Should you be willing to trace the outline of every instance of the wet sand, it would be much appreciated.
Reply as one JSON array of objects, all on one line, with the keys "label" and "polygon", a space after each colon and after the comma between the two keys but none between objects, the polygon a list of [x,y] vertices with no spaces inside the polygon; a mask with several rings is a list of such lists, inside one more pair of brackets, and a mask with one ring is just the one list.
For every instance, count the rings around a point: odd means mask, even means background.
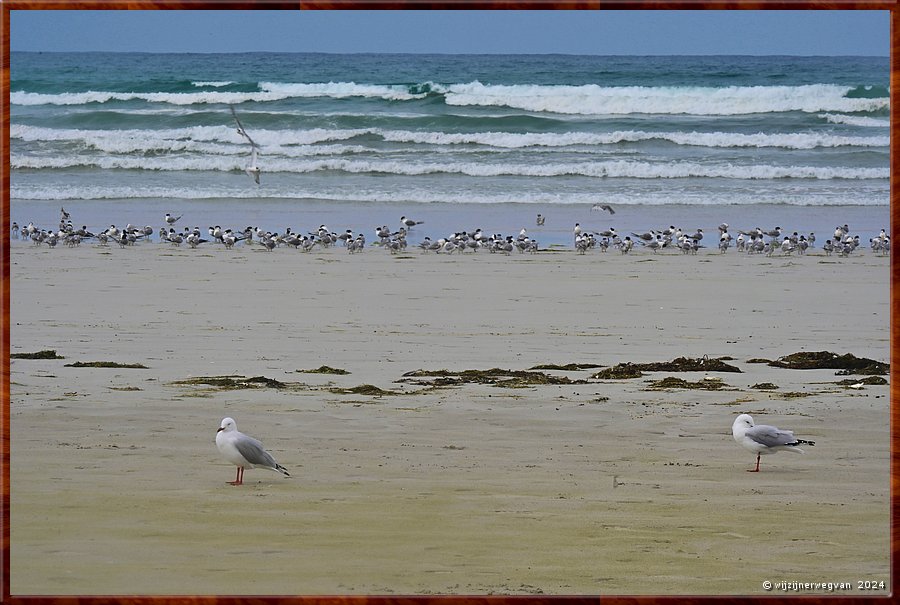
[{"label": "wet sand", "polygon": [[[785,370],[747,361],[819,349],[889,361],[889,259],[863,251],[849,258],[752,256],[706,251],[698,255],[547,252],[531,256],[390,254],[374,248],[352,257],[340,248],[306,254],[291,250],[176,248],[158,244],[49,250],[14,240],[11,251],[12,353],[54,349],[66,359],[11,361],[11,593],[26,594],[796,594],[763,590],[763,582],[849,582],[852,588],[835,593],[866,597],[855,582],[889,580],[889,386],[839,387],[833,370]],[[654,362],[701,356],[730,356],[743,373],[716,373],[729,387],[718,391],[648,389],[650,381],[674,375],[696,382],[703,373],[653,373],[637,379],[509,388],[474,383],[434,390],[399,379],[413,370],[526,369],[538,364]],[[249,469],[242,487],[229,486],[236,471],[216,452],[214,434],[222,417],[234,416],[240,430],[259,438],[293,477]],[[761,473],[747,473],[756,457],[734,444],[729,427],[741,411],[817,442],[804,453],[763,457]],[[263,376],[290,384],[288,388],[224,389],[175,382],[216,375]],[[77,360],[141,363],[148,369],[64,367]],[[381,396],[333,393],[329,388],[363,385],[398,392]],[[550,375],[588,380],[595,370],[547,371]],[[344,369],[348,375],[297,373],[323,365]],[[777,390],[752,388],[767,381]]]}]

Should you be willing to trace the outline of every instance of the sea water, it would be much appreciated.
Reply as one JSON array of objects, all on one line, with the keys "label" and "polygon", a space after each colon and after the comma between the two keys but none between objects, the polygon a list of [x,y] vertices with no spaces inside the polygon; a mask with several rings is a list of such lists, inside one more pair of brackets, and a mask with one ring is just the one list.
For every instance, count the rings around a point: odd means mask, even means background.
[{"label": "sea water", "polygon": [[[721,221],[739,229],[783,227],[787,231],[816,232],[819,244],[844,222],[865,240],[889,225],[889,61],[887,57],[454,55],[39,53],[11,53],[11,220],[55,229],[64,206],[75,223],[94,229],[129,223],[159,227],[166,212],[184,216],[184,226],[312,230],[325,223],[334,231],[364,232],[372,241],[376,226],[398,227],[401,214],[424,222],[409,236],[413,240],[480,228],[489,233],[517,234],[523,227],[543,245],[571,245],[574,223],[597,229],[613,226],[621,233],[675,226],[714,232]],[[250,143],[238,133],[231,107],[258,148],[259,186],[244,171],[250,161]],[[615,215],[590,208],[600,203],[613,206]],[[548,218],[543,228],[534,224],[538,212]]]}]

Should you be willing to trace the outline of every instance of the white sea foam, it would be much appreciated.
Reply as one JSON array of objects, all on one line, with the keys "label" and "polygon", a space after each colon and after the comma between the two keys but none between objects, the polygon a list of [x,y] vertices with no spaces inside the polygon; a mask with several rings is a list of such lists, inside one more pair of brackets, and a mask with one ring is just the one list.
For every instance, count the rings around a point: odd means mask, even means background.
[{"label": "white sea foam", "polygon": [[196,87],[211,87],[218,88],[234,84],[236,83],[232,81],[192,81],[191,84]]},{"label": "white sea foam", "polygon": [[[565,86],[517,85],[486,85],[476,81],[442,87],[432,84],[431,91],[444,94],[447,105],[464,106],[505,107],[533,112],[585,115],[669,114],[710,115],[733,115],[791,111],[847,113],[881,111],[889,108],[888,98],[847,98],[850,87],[826,84],[796,86],[668,87],[605,87],[594,85]],[[358,84],[353,82],[299,83],[260,82],[256,92],[203,91],[190,93],[150,93],[91,91],[75,93],[46,94],[17,91],[9,94],[12,105],[73,105],[138,100],[179,105],[210,104],[237,104],[250,101],[263,102],[306,97],[346,98],[351,97],[376,98],[392,101],[408,101],[426,98],[426,93],[411,93],[408,86]]]},{"label": "white sea foam", "polygon": [[408,87],[400,85],[390,86],[357,84],[352,82],[306,83],[287,83],[261,82],[257,85],[262,91],[282,95],[286,97],[317,97],[346,98],[353,97],[376,98],[394,101],[412,100],[424,98],[426,94],[410,94]]},{"label": "white sea foam", "polygon": [[891,127],[889,119],[881,119],[862,116],[858,116],[838,114],[820,114],[819,117],[825,119],[830,123],[837,124],[844,124],[852,126],[868,127],[887,128]]},{"label": "white sea foam", "polygon": [[[718,132],[650,132],[629,130],[606,133],[571,132],[567,133],[516,133],[496,132],[450,133],[445,132],[371,129],[309,129],[305,130],[254,130],[254,139],[264,147],[264,153],[291,156],[290,146],[312,145],[373,135],[389,142],[420,144],[436,146],[480,145],[502,149],[520,149],[530,147],[556,148],[613,145],[659,140],[682,145],[721,148],[769,148],[802,149],[845,147],[889,147],[889,136],[847,136],[824,133],[763,133],[749,134]],[[217,153],[242,153],[246,152],[243,139],[230,127],[199,127],[153,130],[146,129],[114,130],[55,129],[12,124],[10,138],[28,141],[73,141],[102,150],[119,153],[157,150],[190,151]],[[239,150],[209,149],[195,144],[204,141],[241,145]]]},{"label": "white sea foam", "polygon": [[[534,164],[530,163],[440,162],[414,162],[399,160],[311,159],[269,158],[265,165],[265,171],[301,174],[328,171],[339,171],[354,174],[384,174],[406,176],[416,176],[436,174],[458,174],[476,177],[519,176],[532,177],[581,176],[599,178],[669,179],[693,178],[722,178],[746,180],[775,179],[888,179],[890,168],[859,168],[804,166],[741,165],[686,162],[649,162],[625,160]],[[61,157],[32,156],[11,158],[11,168],[16,169],[63,169],[92,167],[107,170],[118,169],[164,171],[232,171],[244,169],[245,159],[237,156],[118,157],[85,155],[70,155]]]},{"label": "white sea foam", "polygon": [[90,91],[75,93],[46,94],[17,91],[10,94],[11,105],[79,105],[91,103],[106,103],[112,101],[126,101],[139,100],[156,103],[165,103],[177,105],[212,104],[238,104],[246,102],[265,102],[282,100],[288,98],[321,97],[339,98],[358,97],[378,98],[395,101],[425,98],[426,94],[410,94],[405,86],[362,85],[353,83],[284,83],[260,82],[258,86],[260,90],[255,92],[231,92],[209,91],[182,93],[159,92],[153,93]]},{"label": "white sea foam", "polygon": [[547,133],[515,133],[493,132],[465,133],[420,132],[388,130],[375,132],[386,140],[396,142],[409,142],[436,145],[478,144],[504,148],[519,148],[535,146],[556,147],[595,145],[613,145],[621,143],[657,140],[671,142],[681,145],[711,147],[775,147],[789,149],[810,149],[821,147],[860,146],[865,147],[888,147],[890,140],[888,136],[865,137],[832,135],[823,133],[746,134],[721,132],[666,132],[618,131],[607,133],[572,132],[563,134]]},{"label": "white sea foam", "polygon": [[[315,199],[345,202],[406,203],[487,204],[513,204],[524,203],[546,205],[575,204],[595,204],[597,199],[596,192],[551,192],[533,191],[524,196],[519,192],[503,192],[479,190],[466,191],[410,188],[365,189],[355,188],[351,191],[330,189],[325,190],[297,188],[290,191],[269,189],[261,193],[257,187],[210,186],[190,187],[177,186],[79,185],[68,184],[64,186],[39,186],[13,185],[10,191],[12,200],[77,200],[144,199],[236,200],[249,199]],[[713,196],[707,191],[676,191],[662,193],[650,191],[604,192],[603,201],[618,206],[641,205],[666,206],[674,204],[684,204],[718,206],[735,205],[757,206],[760,202],[760,195],[756,192],[730,191]],[[798,206],[885,206],[888,202],[872,197],[852,197],[810,194],[792,195],[788,193],[772,196],[768,203]]]},{"label": "white sea foam", "polygon": [[[147,129],[101,130],[75,129],[56,129],[17,124],[11,124],[10,138],[31,142],[72,141],[98,148],[112,149],[117,145],[121,145],[121,149],[135,151],[161,149],[186,150],[191,143],[204,142],[230,143],[237,146],[236,153],[247,153],[247,146],[244,139],[231,126],[199,126],[186,128],[153,130]],[[350,139],[374,132],[370,129],[317,129],[303,130],[268,130],[262,129],[253,131],[254,140],[268,152],[282,152],[285,146],[309,145]]]},{"label": "white sea foam", "polygon": [[823,84],[798,86],[702,87],[603,87],[595,85],[569,86],[505,85],[485,85],[477,82],[451,85],[445,98],[448,105],[503,106],[529,111],[587,115],[667,114],[712,115],[732,115],[795,111],[810,112],[832,111],[847,112],[868,112],[888,109],[889,100],[885,98],[846,98],[846,94],[851,91],[851,87]]}]

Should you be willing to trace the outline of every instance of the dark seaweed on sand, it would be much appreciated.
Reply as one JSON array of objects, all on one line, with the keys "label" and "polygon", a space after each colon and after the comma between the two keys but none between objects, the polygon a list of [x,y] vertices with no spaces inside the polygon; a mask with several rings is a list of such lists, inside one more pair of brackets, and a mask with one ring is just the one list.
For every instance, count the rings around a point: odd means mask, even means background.
[{"label": "dark seaweed on sand", "polygon": [[741,373],[740,369],[727,363],[717,358],[710,358],[706,356],[700,358],[695,358],[679,357],[670,362],[664,362],[641,364],[637,364],[640,369],[646,371],[671,371],[684,372],[699,371],[730,372]]},{"label": "dark seaweed on sand", "polygon": [[354,387],[348,388],[340,388],[338,387],[330,388],[329,391],[336,394],[355,394],[375,396],[394,395],[402,395],[402,392],[385,390],[370,384],[365,384]]},{"label": "dark seaweed on sand", "polygon": [[541,370],[577,371],[604,367],[600,364],[580,363],[570,363],[565,365],[555,364],[547,364],[537,365],[527,369],[530,371]]},{"label": "dark seaweed on sand", "polygon": [[648,388],[653,390],[677,388],[681,389],[702,390],[719,390],[729,386],[719,379],[703,380],[693,382],[684,380],[685,379],[670,376],[657,381],[651,382]]},{"label": "dark seaweed on sand", "polygon": [[861,379],[846,379],[835,383],[840,386],[849,386],[857,384],[870,385],[884,385],[889,384],[887,380],[879,376],[871,375]]},{"label": "dark seaweed on sand", "polygon": [[10,359],[64,359],[64,357],[57,355],[56,350],[43,350],[33,353],[10,353]]},{"label": "dark seaweed on sand", "polygon": [[296,371],[299,373],[314,373],[323,374],[342,375],[346,375],[351,373],[346,370],[338,368],[334,368],[326,365],[323,365],[318,368],[314,369],[305,369],[307,370],[300,369]]},{"label": "dark seaweed on sand", "polygon": [[627,362],[606,369],[594,374],[591,378],[600,379],[618,379],[637,378],[643,376],[642,372],[655,372],[659,371],[674,372],[690,372],[694,371],[711,372],[732,372],[741,373],[741,369],[726,363],[721,359],[705,357],[698,358],[679,357],[670,362],[660,362],[639,364]]},{"label": "dark seaweed on sand", "polygon": [[68,364],[65,364],[65,367],[73,367],[80,368],[84,367],[105,368],[116,368],[139,369],[148,369],[147,366],[139,363],[127,364],[108,361],[97,361],[93,362],[76,362]]},{"label": "dark seaweed on sand", "polygon": [[852,354],[839,355],[828,351],[820,351],[818,352],[800,352],[778,358],[778,359],[767,364],[773,367],[792,369],[832,369],[843,370],[837,375],[849,375],[853,374],[870,375],[885,375],[889,373],[889,364],[882,363],[871,359],[857,357]]},{"label": "dark seaweed on sand", "polygon": [[603,370],[592,375],[590,378],[607,380],[640,378],[644,375],[636,363],[625,362]]},{"label": "dark seaweed on sand", "polygon": [[444,369],[440,370],[418,370],[405,373],[402,377],[411,378],[433,377],[432,381],[415,381],[418,383],[433,386],[454,386],[467,383],[488,384],[500,387],[517,388],[535,385],[553,385],[586,384],[586,380],[573,380],[566,377],[552,376],[545,373],[525,370],[509,370],[497,368],[493,368],[486,370],[466,370],[455,372]]},{"label": "dark seaweed on sand", "polygon": [[249,378],[239,375],[227,375],[223,376],[213,376],[192,378],[173,382],[172,384],[183,385],[203,385],[221,388],[222,389],[243,389],[260,388],[265,387],[279,389],[286,388],[291,385],[273,379],[262,376],[251,377]]}]

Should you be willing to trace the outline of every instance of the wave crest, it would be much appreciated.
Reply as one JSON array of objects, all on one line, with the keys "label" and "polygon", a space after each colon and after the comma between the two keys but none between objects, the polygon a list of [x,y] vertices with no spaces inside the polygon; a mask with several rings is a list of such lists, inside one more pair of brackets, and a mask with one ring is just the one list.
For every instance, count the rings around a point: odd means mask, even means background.
[{"label": "wave crest", "polygon": [[[793,86],[673,87],[605,87],[597,85],[487,85],[476,81],[445,86],[432,82],[390,85],[348,82],[300,83],[260,82],[257,91],[247,92],[203,91],[183,93],[159,92],[146,93],[94,91],[48,94],[19,91],[9,93],[12,105],[76,105],[137,100],[178,105],[223,104],[278,101],[290,98],[343,98],[356,97],[381,99],[387,101],[415,101],[439,94],[449,106],[501,107],[532,112],[583,115],[670,114],[703,115],[733,115],[796,111],[857,113],[886,111],[889,107],[889,97],[851,95],[855,88],[828,84]],[[194,82],[212,87],[228,84],[224,82]]]}]

